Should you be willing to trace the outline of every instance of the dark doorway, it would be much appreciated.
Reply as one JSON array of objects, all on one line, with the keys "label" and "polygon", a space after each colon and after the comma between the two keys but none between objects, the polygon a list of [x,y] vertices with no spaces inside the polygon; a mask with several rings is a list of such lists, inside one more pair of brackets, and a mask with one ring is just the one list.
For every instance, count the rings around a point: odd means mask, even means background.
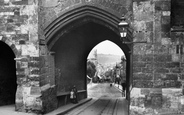
[{"label": "dark doorway", "polygon": [[16,80],[16,72],[15,59],[14,61],[15,56],[13,51],[12,50],[6,43],[2,42],[0,42],[0,50],[1,48],[0,55],[0,106],[5,105],[14,104],[15,102],[15,95],[17,87]]}]

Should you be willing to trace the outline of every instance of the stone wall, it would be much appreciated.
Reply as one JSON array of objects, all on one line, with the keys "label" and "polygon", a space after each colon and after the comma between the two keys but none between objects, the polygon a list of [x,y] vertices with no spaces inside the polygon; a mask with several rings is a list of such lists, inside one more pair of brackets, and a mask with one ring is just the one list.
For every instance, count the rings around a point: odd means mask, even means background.
[{"label": "stone wall", "polygon": [[[42,95],[43,112],[48,112],[54,109],[59,106],[66,104],[66,98],[65,94],[69,96],[68,93],[72,85],[76,85],[79,90],[86,90],[85,70],[86,62],[86,57],[81,57],[87,52],[83,50],[86,50],[88,46],[82,45],[81,43],[77,44],[79,42],[73,41],[77,38],[74,34],[70,34],[74,40],[68,39],[63,41],[66,35],[65,33],[70,32],[69,28],[70,29],[78,26],[78,24],[75,24],[79,19],[81,24],[82,22],[78,17],[82,17],[86,16],[87,18],[82,20],[87,20],[91,17],[95,19],[99,16],[100,22],[105,17],[111,18],[111,15],[113,15],[112,20],[114,19],[118,20],[121,15],[126,13],[128,18],[132,13],[131,9],[132,7],[132,0],[114,0],[116,1],[108,0],[39,0],[39,10],[38,15],[39,13],[38,20],[39,26],[38,30],[39,34],[40,52],[40,84]],[[53,53],[55,63],[54,67],[48,66],[53,63],[49,63],[49,55]],[[81,99],[86,98],[86,92],[82,92],[79,97]],[[57,80],[55,84],[51,84],[50,80],[54,80],[53,79]],[[55,73],[48,73],[49,70],[53,71],[54,68]],[[82,46],[84,47],[80,52],[78,48]],[[86,40],[82,40],[78,40],[83,43]],[[59,47],[53,50],[55,46]],[[83,8],[87,8],[88,7],[90,8],[84,10]],[[110,21],[111,24],[116,22]],[[93,17],[95,13],[98,14]],[[96,23],[99,21],[95,20]],[[108,20],[107,18],[103,20]],[[49,39],[51,37],[52,41]],[[55,98],[57,94],[57,99]],[[61,35],[65,34],[65,36]],[[60,30],[57,29],[60,28]],[[72,44],[72,46],[69,45]]]},{"label": "stone wall", "polygon": [[184,14],[183,16],[184,6],[183,8],[184,4],[184,1],[182,0],[171,0],[171,2],[173,5],[171,7],[172,10],[171,11],[172,16],[171,17],[171,22],[172,26],[182,26],[183,28],[184,24]]},{"label": "stone wall", "polygon": [[147,41],[147,44],[134,44],[133,67],[133,88],[131,92],[131,104],[130,108],[131,115],[136,115],[141,114],[139,115],[150,114],[158,114],[167,112],[172,113],[176,113],[181,112],[181,106],[182,92],[181,88],[182,86],[182,81],[181,76],[183,73],[182,64],[180,56],[176,51],[176,47],[174,39],[177,37],[171,38],[170,34],[171,4],[171,0],[134,0],[133,4],[134,20],[133,24],[134,30],[134,37],[135,35],[134,41]]},{"label": "stone wall", "polygon": [[[127,16],[130,16],[132,14],[131,10],[130,10],[132,7],[132,0],[113,0],[115,1],[109,0],[40,0],[41,11],[42,17],[41,21],[41,25],[43,28],[44,29],[56,19],[63,15],[65,13],[66,13],[71,10],[79,8],[83,6],[93,6],[98,8],[109,12],[109,13],[114,15],[118,17],[121,17],[122,14],[127,14]],[[131,12],[127,13],[128,11],[129,11]]]},{"label": "stone wall", "polygon": [[[117,18],[124,14],[129,18],[128,22],[133,18],[133,22],[131,22],[134,30],[134,41],[147,41],[147,44],[134,44],[133,63],[133,88],[131,92],[131,102],[130,111],[132,115],[156,114],[167,112],[184,112],[183,102],[182,85],[184,73],[183,69],[184,65],[183,60],[183,39],[183,32],[172,32],[170,35],[171,24],[170,26],[171,18],[171,0],[133,0],[133,17],[132,16],[132,0],[114,0],[113,2],[110,0],[17,0],[0,0],[0,40],[10,46],[15,54],[17,79],[16,106],[16,111],[21,111],[48,112],[54,110],[57,106],[57,97],[56,99],[57,85],[55,82],[55,78],[61,74],[59,69],[55,68],[54,61],[53,52],[47,50],[46,38],[45,34],[51,32],[49,29],[55,31],[52,27],[52,23],[55,23],[55,20],[62,19],[62,15],[76,8],[81,8],[83,6],[90,6],[88,10],[93,7],[99,10],[99,9],[107,11],[110,15],[114,15]],[[64,29],[62,32],[66,32]]]},{"label": "stone wall", "polygon": [[0,3],[0,40],[4,42],[10,46],[14,52],[15,56],[16,56],[15,60],[16,60],[17,86],[16,98],[15,102],[17,111],[28,111],[32,109],[32,110],[39,111],[42,109],[42,103],[40,98],[41,94],[41,93],[39,85],[39,67],[34,65],[38,62],[39,53],[38,34],[38,1],[36,0],[1,0]]},{"label": "stone wall", "polygon": [[41,54],[39,60],[40,76],[40,87],[42,94],[42,111],[43,113],[47,113],[51,111],[52,111],[57,108],[57,102],[56,93],[55,76],[54,56],[46,53],[45,55]]}]

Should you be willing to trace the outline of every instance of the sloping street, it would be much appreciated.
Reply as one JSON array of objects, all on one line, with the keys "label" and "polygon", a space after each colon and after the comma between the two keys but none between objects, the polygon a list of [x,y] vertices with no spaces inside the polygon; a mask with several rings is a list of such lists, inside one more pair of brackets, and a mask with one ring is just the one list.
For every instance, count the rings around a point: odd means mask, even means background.
[{"label": "sloping street", "polygon": [[114,86],[110,87],[109,83],[105,83],[101,84],[98,84],[88,89],[88,96],[93,98],[92,101],[89,102],[65,114],[68,115],[128,115],[127,106],[127,102],[123,96],[122,98],[121,92],[116,88]]}]

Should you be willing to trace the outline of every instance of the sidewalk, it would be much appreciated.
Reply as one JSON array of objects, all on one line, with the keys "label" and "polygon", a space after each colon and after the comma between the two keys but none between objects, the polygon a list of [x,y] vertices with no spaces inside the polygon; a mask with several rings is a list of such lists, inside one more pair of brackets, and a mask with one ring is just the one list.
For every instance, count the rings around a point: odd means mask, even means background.
[{"label": "sidewalk", "polygon": [[80,102],[76,104],[70,103],[72,104],[68,104],[64,106],[62,106],[55,110],[49,113],[45,114],[46,115],[62,115],[68,112],[68,111],[72,111],[70,110],[74,109],[79,106],[83,104],[88,102],[88,101],[92,100],[92,98],[88,98],[80,101],[78,101]]},{"label": "sidewalk", "polygon": [[[88,102],[89,101],[93,99],[91,98],[85,98],[87,99],[80,100],[79,103],[75,104],[72,103],[62,106],[55,110],[49,113],[45,114],[46,115],[60,115],[66,113],[71,110],[74,109],[79,106],[83,104]],[[15,111],[15,105],[8,105],[6,106],[1,106],[0,109],[0,115],[38,115],[34,113],[30,113],[20,112]],[[98,84],[91,83],[87,85],[88,90],[89,89],[97,85]]]},{"label": "sidewalk", "polygon": [[5,106],[1,106],[0,109],[0,115],[37,115],[34,113],[29,113],[19,112],[15,111],[15,105],[9,105]]},{"label": "sidewalk", "polygon": [[[80,103],[74,104],[73,103],[62,106],[55,110],[49,113],[45,114],[46,115],[61,115],[68,112],[69,111],[87,102],[93,99],[91,98],[86,98],[88,99],[84,99],[80,101],[78,102]],[[8,105],[6,106],[1,106],[0,109],[0,115],[38,115],[34,113],[30,113],[20,112],[15,111],[15,105]]]},{"label": "sidewalk", "polygon": [[[80,101],[78,102],[80,103],[75,104],[71,103],[64,106],[62,106],[55,110],[49,113],[45,114],[46,115],[62,115],[66,113],[71,110],[76,108],[83,104],[87,103],[87,102],[92,100],[92,98],[86,98],[88,99],[84,99]],[[98,84],[91,83],[87,85],[88,90],[89,89],[92,88]]]}]

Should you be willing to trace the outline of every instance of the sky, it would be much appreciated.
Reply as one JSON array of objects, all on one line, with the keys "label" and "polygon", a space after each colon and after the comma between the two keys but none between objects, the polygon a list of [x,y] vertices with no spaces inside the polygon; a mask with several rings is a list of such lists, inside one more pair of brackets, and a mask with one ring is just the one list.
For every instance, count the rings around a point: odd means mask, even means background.
[{"label": "sky", "polygon": [[114,43],[110,41],[106,40],[106,41],[100,43],[94,47],[90,53],[92,53],[96,48],[97,50],[97,54],[112,54],[122,56],[124,54],[122,50],[121,50],[119,46],[118,46]]}]

